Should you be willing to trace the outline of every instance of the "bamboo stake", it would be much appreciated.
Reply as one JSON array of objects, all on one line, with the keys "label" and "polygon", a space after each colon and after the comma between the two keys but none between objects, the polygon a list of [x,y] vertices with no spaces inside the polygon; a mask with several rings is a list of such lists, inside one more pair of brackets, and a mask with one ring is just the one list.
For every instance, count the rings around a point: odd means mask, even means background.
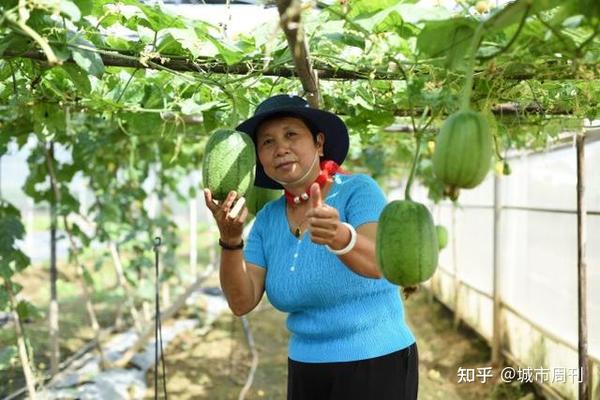
[{"label": "bamboo stake", "polygon": [[[69,226],[66,215],[63,215],[63,221],[64,227],[70,242],[71,248],[73,252],[74,261],[76,265],[78,280],[81,288],[89,319],[97,342],[101,365],[105,365],[104,357],[99,338],[100,336],[100,328],[93,306],[88,288],[84,277],[85,271],[83,266],[79,261],[77,245]],[[44,149],[46,154],[46,160],[48,169],[55,198],[57,203],[61,204],[61,195],[53,163],[53,156],[43,142]]]},{"label": "bamboo stake", "polygon": [[[59,337],[60,333],[59,324],[59,304],[57,298],[57,278],[56,241],[57,219],[56,205],[57,201],[55,186],[55,181],[51,179],[50,183],[53,194],[50,201],[50,300],[48,316],[50,353],[50,371],[51,375],[57,374],[60,361],[60,354]],[[52,160],[54,157],[54,143],[50,142],[50,147],[48,154]]]},{"label": "bamboo stake", "polygon": [[116,244],[112,239],[109,243],[109,247],[113,261],[113,264],[117,278],[117,284],[123,288],[125,292],[127,305],[133,320],[135,329],[138,333],[142,331],[143,322],[138,311],[135,306],[133,290],[125,277],[120,255]]},{"label": "bamboo stake", "polygon": [[587,297],[586,254],[586,223],[585,188],[585,137],[583,133],[576,136],[577,161],[577,228],[578,282],[578,340],[579,369],[581,373],[579,381],[579,400],[590,400],[590,395],[588,362],[587,315]]},{"label": "bamboo stake", "polygon": [[36,400],[36,393],[35,388],[36,384],[35,379],[29,359],[25,342],[25,334],[18,314],[16,311],[17,306],[15,303],[15,299],[12,290],[12,283],[5,279],[4,280],[4,285],[10,300],[11,306],[11,312],[13,317],[18,349],[22,367],[26,382],[30,400]]},{"label": "bamboo stake", "polygon": [[257,369],[259,361],[259,354],[255,344],[252,332],[248,321],[246,316],[241,317],[243,329],[245,334],[246,339],[252,355],[252,361],[250,370],[248,376],[244,385],[242,389],[239,394],[238,400],[244,400],[246,396],[252,385],[255,373]]}]

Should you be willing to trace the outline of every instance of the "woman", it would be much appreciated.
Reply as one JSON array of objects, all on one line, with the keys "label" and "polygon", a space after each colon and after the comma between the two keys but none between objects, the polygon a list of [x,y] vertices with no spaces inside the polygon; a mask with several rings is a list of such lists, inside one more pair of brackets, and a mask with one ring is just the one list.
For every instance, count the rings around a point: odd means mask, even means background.
[{"label": "woman", "polygon": [[243,224],[247,214],[246,208],[237,216],[228,216],[237,195],[233,192],[220,204],[213,203],[209,189],[205,189],[205,200],[219,227],[221,247],[220,282],[231,309],[239,317],[257,307],[265,290],[273,306],[288,314],[287,327],[290,332],[288,362],[288,399],[297,400],[333,399],[416,399],[418,386],[418,356],[414,337],[404,320],[404,311],[398,288],[382,278],[375,261],[375,238],[378,218],[387,200],[373,179],[364,174],[347,174],[339,169],[347,154],[349,143],[347,128],[340,118],[328,112],[311,108],[298,96],[276,95],[260,103],[253,117],[239,125],[237,129],[251,136],[257,148],[256,187],[285,188],[285,196],[269,203],[258,212],[245,246],[242,237]]}]

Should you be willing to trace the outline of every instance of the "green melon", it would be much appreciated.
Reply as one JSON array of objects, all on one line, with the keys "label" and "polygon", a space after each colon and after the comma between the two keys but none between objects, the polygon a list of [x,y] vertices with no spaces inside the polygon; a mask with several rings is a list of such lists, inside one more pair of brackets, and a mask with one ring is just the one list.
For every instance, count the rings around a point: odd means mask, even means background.
[{"label": "green melon", "polygon": [[440,251],[446,247],[448,242],[448,232],[446,228],[442,225],[436,225],[435,227],[438,241],[439,249]]},{"label": "green melon", "polygon": [[434,174],[448,187],[449,193],[456,193],[458,188],[470,189],[475,187],[481,183],[489,171],[492,153],[492,138],[486,118],[480,114],[471,110],[463,110],[452,115],[444,122],[438,135],[432,162]]},{"label": "green melon", "polygon": [[229,129],[219,129],[213,133],[206,144],[202,167],[203,186],[210,189],[213,199],[223,201],[231,190],[236,191],[239,197],[245,195],[254,183],[256,159],[255,146],[248,134]]},{"label": "green melon", "polygon": [[388,281],[404,287],[415,285],[425,281],[431,277],[437,268],[439,251],[436,230],[430,212],[423,204],[408,200],[395,200],[386,205],[379,218],[376,236],[376,257],[380,270]]},{"label": "green melon", "polygon": [[277,199],[283,194],[283,190],[278,190],[263,188],[254,186],[246,193],[246,206],[248,210],[250,217],[255,216],[262,207],[269,202]]}]

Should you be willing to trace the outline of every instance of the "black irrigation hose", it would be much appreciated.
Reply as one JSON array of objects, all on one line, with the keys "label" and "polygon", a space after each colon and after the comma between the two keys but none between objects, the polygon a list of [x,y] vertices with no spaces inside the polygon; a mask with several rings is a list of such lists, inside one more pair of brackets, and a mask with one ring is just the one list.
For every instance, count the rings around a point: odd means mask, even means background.
[{"label": "black irrigation hose", "polygon": [[160,300],[159,291],[160,287],[159,278],[159,250],[161,243],[161,237],[155,237],[154,251],[155,253],[155,325],[155,357],[154,380],[154,400],[158,399],[158,388],[159,348],[159,342],[160,344],[160,360],[162,363],[163,389],[164,399],[168,399],[166,384],[166,376],[164,355],[162,339],[162,328],[160,310]]}]

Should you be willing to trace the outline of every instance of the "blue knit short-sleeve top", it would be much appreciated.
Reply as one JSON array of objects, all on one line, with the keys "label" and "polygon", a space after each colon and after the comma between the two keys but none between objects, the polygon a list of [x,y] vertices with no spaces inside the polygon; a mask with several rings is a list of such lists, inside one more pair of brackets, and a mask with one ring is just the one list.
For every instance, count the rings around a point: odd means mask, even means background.
[{"label": "blue knit short-sleeve top", "polygon": [[[403,306],[398,287],[383,279],[367,278],[352,271],[338,257],[327,250],[325,246],[311,242],[308,231],[298,239],[290,232],[285,207],[285,196],[278,199],[267,204],[257,215],[246,242],[244,256],[246,261],[266,269],[265,288],[268,298],[275,308],[288,314],[287,325],[290,335],[288,354],[291,360],[305,362],[339,362],[361,360],[385,355],[407,347],[416,341],[405,322]],[[365,223],[376,222],[387,201],[382,191],[372,178],[363,174],[337,174],[324,202],[338,210],[341,221],[349,223],[356,228]]]}]

